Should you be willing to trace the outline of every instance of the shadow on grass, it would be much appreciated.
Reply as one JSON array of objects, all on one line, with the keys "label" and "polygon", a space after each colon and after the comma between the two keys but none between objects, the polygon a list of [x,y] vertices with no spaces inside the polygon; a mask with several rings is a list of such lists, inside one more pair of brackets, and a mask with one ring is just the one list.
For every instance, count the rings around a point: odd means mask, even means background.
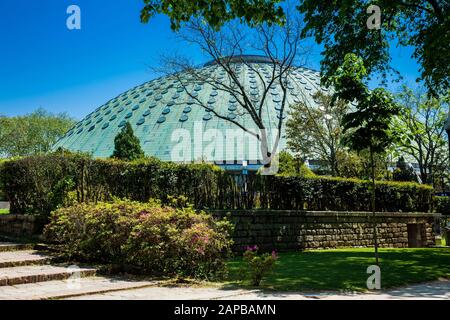
[{"label": "shadow on grass", "polygon": [[[338,249],[336,250],[327,250],[286,253],[281,253],[274,270],[262,281],[260,289],[282,291],[302,291],[306,292],[322,290],[343,291],[367,291],[366,282],[369,276],[366,272],[368,266],[375,264],[373,249]],[[409,284],[435,280],[441,277],[447,279],[450,275],[450,249],[438,248],[418,248],[416,249],[380,249],[381,284],[383,289]],[[244,264],[241,258],[236,258],[228,263],[229,271],[228,281],[224,284],[223,289],[251,288],[242,277]]]}]

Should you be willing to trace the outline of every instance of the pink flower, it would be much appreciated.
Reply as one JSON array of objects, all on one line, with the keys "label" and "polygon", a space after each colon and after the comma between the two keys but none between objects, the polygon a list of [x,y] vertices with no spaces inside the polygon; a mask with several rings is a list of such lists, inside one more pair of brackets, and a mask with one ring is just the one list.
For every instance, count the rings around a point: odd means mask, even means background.
[{"label": "pink flower", "polygon": [[271,256],[272,254],[272,258],[275,260],[278,259],[278,256],[275,250],[273,252],[272,250]]}]

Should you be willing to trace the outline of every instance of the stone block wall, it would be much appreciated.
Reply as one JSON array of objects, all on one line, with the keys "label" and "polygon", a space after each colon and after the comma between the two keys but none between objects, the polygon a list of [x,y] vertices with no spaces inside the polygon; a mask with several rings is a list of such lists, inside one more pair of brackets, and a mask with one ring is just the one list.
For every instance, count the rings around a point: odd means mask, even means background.
[{"label": "stone block wall", "polygon": [[228,216],[235,225],[233,237],[235,242],[234,249],[239,252],[251,245],[257,245],[263,250],[270,250],[275,249],[281,251],[311,249],[349,247],[366,247],[373,246],[373,221],[377,222],[378,240],[380,247],[394,247],[398,248],[411,247],[425,247],[434,245],[434,228],[435,214],[421,213],[377,213],[374,219],[371,213],[363,212],[317,212],[295,211],[257,210],[247,210],[245,211],[212,211],[214,215],[218,217]]},{"label": "stone block wall", "polygon": [[0,215],[0,235],[19,236],[32,236],[40,233],[41,229],[42,229],[35,216],[25,215],[17,215],[9,214],[7,215]]}]

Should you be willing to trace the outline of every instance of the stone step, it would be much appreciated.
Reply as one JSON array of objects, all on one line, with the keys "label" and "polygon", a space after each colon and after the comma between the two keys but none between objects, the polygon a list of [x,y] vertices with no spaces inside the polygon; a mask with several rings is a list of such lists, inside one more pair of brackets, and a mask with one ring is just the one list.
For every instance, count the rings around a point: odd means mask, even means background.
[{"label": "stone step", "polygon": [[66,280],[57,280],[38,283],[33,283],[10,286],[6,286],[0,287],[0,300],[32,300],[55,299],[71,298],[75,297],[86,296],[93,294],[99,294],[118,291],[143,288],[152,286],[156,286],[160,283],[156,281],[143,281],[121,278],[90,277],[82,278],[75,282]]},{"label": "stone step", "polygon": [[[8,268],[21,266],[36,265],[40,265],[48,263],[51,261],[52,257],[42,252],[34,250],[22,250],[20,251],[10,251],[0,252],[0,268]],[[1,275],[1,269],[0,272]]]},{"label": "stone step", "polygon": [[73,275],[76,276],[83,277],[94,276],[97,270],[93,268],[81,268],[77,269],[73,268],[69,268],[69,266],[43,265],[37,265],[35,266],[23,266],[0,269],[0,286],[17,285],[27,283],[34,283],[55,280],[62,280],[67,279]]},{"label": "stone step", "polygon": [[33,249],[34,248],[34,244],[26,244],[7,242],[0,242],[0,252],[10,251],[29,250]]}]

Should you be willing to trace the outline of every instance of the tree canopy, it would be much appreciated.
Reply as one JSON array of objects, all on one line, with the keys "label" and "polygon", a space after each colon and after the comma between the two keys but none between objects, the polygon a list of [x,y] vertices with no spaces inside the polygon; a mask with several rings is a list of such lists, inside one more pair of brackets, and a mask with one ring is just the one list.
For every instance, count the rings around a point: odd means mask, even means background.
[{"label": "tree canopy", "polygon": [[68,131],[74,125],[75,120],[71,118],[65,113],[55,115],[46,111],[45,109],[40,108],[35,111],[27,115],[14,117],[0,116],[0,157],[4,157],[27,156],[35,154],[48,152],[56,141]]},{"label": "tree canopy", "polygon": [[115,148],[112,157],[118,159],[130,161],[145,157],[144,156],[144,153],[140,145],[139,138],[135,136],[131,125],[128,121],[122,129],[116,136],[114,140]]},{"label": "tree canopy", "polygon": [[[323,45],[321,68],[326,78],[330,78],[343,62],[346,53],[355,53],[363,58],[369,73],[378,73],[384,76],[395,70],[391,67],[390,45],[396,41],[400,46],[411,46],[414,50],[412,56],[421,66],[421,78],[431,93],[443,93],[450,87],[450,51],[448,45],[450,41],[450,1],[444,0],[299,0],[297,8],[303,16],[306,24],[302,31],[304,37],[311,36],[315,38],[316,42]],[[238,19],[252,26],[265,22],[282,24],[285,20],[285,5],[290,1],[280,0],[180,0],[175,2],[171,0],[144,0],[145,5],[141,12],[141,21],[148,22],[155,14],[162,13],[170,18],[173,30],[178,30],[183,24],[193,18],[202,18],[213,28],[219,28],[225,23],[234,19]],[[367,22],[372,13],[368,9],[372,4],[380,7],[380,28],[368,29]]]},{"label": "tree canopy", "polygon": [[155,14],[162,13],[166,15],[170,18],[172,30],[177,30],[181,27],[182,23],[187,22],[194,17],[201,17],[213,28],[218,29],[225,23],[237,18],[251,26],[266,22],[279,24],[283,22],[284,14],[283,10],[278,4],[283,0],[211,0],[207,1],[203,0],[184,0],[175,2],[171,0],[143,0],[145,5],[141,12],[141,21],[148,22]]},{"label": "tree canopy", "polygon": [[386,148],[394,142],[394,138],[391,133],[392,129],[393,118],[399,113],[399,108],[391,94],[383,88],[376,88],[372,91],[365,85],[364,80],[367,76],[367,70],[364,65],[363,59],[354,54],[347,54],[342,65],[337,70],[335,74],[332,78],[335,88],[335,97],[348,102],[356,101],[356,110],[348,113],[343,116],[342,122],[344,133],[343,142],[355,151],[368,150],[372,153],[381,153],[385,152]]},{"label": "tree canopy", "polygon": [[[370,1],[352,0],[301,0],[298,9],[305,15],[306,27],[303,31],[304,36],[314,36],[317,42],[324,45],[322,71],[326,77],[330,77],[343,62],[346,53],[355,53],[363,58],[369,73],[378,72],[383,75],[395,69],[390,65],[391,59],[389,51],[391,43],[397,43],[403,46],[410,46],[414,49],[412,57],[418,61],[421,66],[421,77],[430,91],[435,93],[444,92],[450,86],[450,52],[448,44],[450,43],[450,2],[446,0],[441,1],[409,0],[396,1],[392,0],[374,0]],[[381,10],[380,28],[369,30],[366,24],[371,15],[367,11],[370,5],[377,5]]]},{"label": "tree canopy", "polygon": [[348,110],[348,105],[339,101],[332,103],[332,97],[319,92],[314,95],[314,99],[318,104],[318,108],[310,106],[307,100],[291,106],[290,115],[289,119],[286,123],[286,127],[287,147],[299,157],[305,159],[318,159],[325,160],[329,166],[329,172],[334,176],[340,174],[338,164],[338,155],[345,150],[341,143],[342,133],[341,122],[344,115]]},{"label": "tree canopy", "polygon": [[[447,146],[448,146],[447,136],[444,129],[450,101],[450,95],[435,97],[429,97],[419,90],[415,93],[409,87],[403,87],[403,89],[398,95],[398,100],[401,107],[401,111],[399,116],[395,118],[395,135],[400,138],[397,151],[408,156],[411,159],[418,164],[422,182],[427,183],[434,184],[436,178],[442,175],[449,176],[448,163],[449,158]],[[442,171],[442,168],[448,168]]]}]

